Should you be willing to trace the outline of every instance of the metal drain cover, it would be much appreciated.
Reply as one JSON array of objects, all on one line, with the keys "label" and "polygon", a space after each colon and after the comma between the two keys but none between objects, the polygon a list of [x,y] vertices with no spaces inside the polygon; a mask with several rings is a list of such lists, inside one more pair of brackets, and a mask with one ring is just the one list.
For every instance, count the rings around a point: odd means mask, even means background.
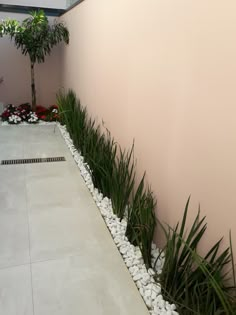
[{"label": "metal drain cover", "polygon": [[1,165],[7,165],[24,164],[42,163],[59,162],[66,161],[65,157],[49,157],[45,158],[37,158],[21,159],[3,160],[1,161]]}]

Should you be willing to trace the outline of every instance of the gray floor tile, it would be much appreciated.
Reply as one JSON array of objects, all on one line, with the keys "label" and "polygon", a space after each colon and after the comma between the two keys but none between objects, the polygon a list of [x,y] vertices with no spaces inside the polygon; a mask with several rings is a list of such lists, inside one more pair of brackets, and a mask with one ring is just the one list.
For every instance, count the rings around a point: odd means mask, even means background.
[{"label": "gray floor tile", "polygon": [[[92,201],[91,196],[88,190],[85,185],[82,181],[81,177],[75,165],[70,170],[70,166],[67,164],[60,164],[58,163],[52,163],[45,165],[41,164],[36,167],[32,165],[26,167],[27,178],[26,187],[28,201],[28,205],[30,210],[40,206],[58,206],[66,208],[76,207],[79,200],[85,199],[88,201]],[[39,169],[42,169],[42,173],[40,175]]]},{"label": "gray floor tile", "polygon": [[23,165],[0,165],[0,213],[7,211],[7,212],[16,211],[26,211],[27,204],[26,200],[25,177],[25,171]]},{"label": "gray floor tile", "polygon": [[113,259],[113,264],[108,264],[102,256],[89,259],[80,255],[64,259],[34,264],[32,266],[33,287],[35,315],[76,315],[80,314],[113,315],[128,315],[132,314],[139,315],[147,315],[148,312],[134,284],[119,260]]},{"label": "gray floor tile", "polygon": [[11,144],[21,144],[23,145],[25,141],[26,132],[26,128],[23,126],[16,126],[12,125],[8,126],[1,126],[0,124],[0,143]]},{"label": "gray floor tile", "polygon": [[24,153],[23,144],[17,143],[10,143],[3,144],[1,141],[0,144],[0,160],[9,159],[21,159],[24,157]]},{"label": "gray floor tile", "polygon": [[78,209],[74,210],[69,208],[56,208],[48,207],[47,210],[38,209],[38,212],[36,209],[30,213],[30,234],[31,254],[31,258],[33,262],[60,258],[77,254],[86,251],[86,248],[93,248],[97,246],[103,248],[105,247],[110,237],[109,233],[101,217],[99,217],[98,211],[95,205],[82,202],[83,204],[78,205]]},{"label": "gray floor tile", "polygon": [[14,266],[22,264],[30,263],[29,250],[29,244],[28,221],[28,216],[27,212],[1,211],[0,216],[0,268]]},{"label": "gray floor tile", "polygon": [[25,265],[23,266],[19,266],[17,267],[0,270],[0,314],[5,315],[33,315],[32,297],[31,276],[30,269],[30,265]]}]

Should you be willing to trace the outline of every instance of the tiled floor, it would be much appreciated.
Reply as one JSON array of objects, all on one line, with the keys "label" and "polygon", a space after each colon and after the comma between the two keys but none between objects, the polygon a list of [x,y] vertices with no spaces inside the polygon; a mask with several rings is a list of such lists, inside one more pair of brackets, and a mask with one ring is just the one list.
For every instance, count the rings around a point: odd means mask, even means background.
[{"label": "tiled floor", "polygon": [[66,156],[66,162],[5,166],[0,165],[0,315],[103,315],[147,315],[148,312],[134,284],[90,194],[82,179],[58,129],[53,126],[0,126],[0,159],[27,158],[53,156]]}]

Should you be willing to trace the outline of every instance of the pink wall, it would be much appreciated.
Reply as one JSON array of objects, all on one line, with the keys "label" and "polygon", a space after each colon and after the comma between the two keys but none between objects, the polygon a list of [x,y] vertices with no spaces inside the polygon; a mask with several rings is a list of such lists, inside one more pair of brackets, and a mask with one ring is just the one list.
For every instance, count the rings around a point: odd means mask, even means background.
[{"label": "pink wall", "polygon": [[[0,77],[4,76],[4,81],[0,87],[0,102],[10,103],[17,105],[26,102],[31,102],[30,62],[28,57],[21,54],[21,51],[16,49],[13,42],[12,43],[8,37],[0,38]],[[55,95],[60,87],[61,79],[61,74],[60,47],[55,47],[51,55],[47,57],[44,64],[36,65],[35,69],[36,81],[37,103],[43,105],[55,104]],[[12,18],[19,20],[26,18],[26,15],[9,13],[0,13],[0,19],[4,19],[9,16]]]},{"label": "pink wall", "polygon": [[147,171],[148,179],[158,199],[157,215],[163,220],[173,225],[181,216],[188,196],[192,194],[191,217],[196,215],[199,201],[201,204],[202,214],[207,215],[208,231],[203,250],[223,235],[228,236],[228,231],[232,228],[234,247],[236,246],[236,117],[236,43],[235,39],[236,29],[235,16],[236,4],[235,0],[218,1],[212,0],[189,1],[159,0],[122,0],[118,1],[102,0],[87,0],[63,16],[70,30],[71,40],[70,46],[63,49],[63,85],[67,88],[73,88],[81,99],[82,103],[88,107],[90,113],[99,120],[103,119],[118,142],[124,146],[129,146],[135,137],[135,152],[138,162],[138,172]]}]

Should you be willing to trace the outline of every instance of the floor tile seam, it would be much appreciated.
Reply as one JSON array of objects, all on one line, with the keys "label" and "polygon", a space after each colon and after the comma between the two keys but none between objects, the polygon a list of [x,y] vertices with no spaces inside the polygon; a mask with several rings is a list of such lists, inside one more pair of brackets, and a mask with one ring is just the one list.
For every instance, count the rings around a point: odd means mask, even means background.
[{"label": "floor tile seam", "polygon": [[[32,267],[35,265],[49,262],[60,261],[71,258],[82,257],[84,257],[77,253],[73,253],[71,254],[67,254],[60,256],[62,257],[53,258],[38,260],[33,261],[30,263]],[[121,257],[119,252],[118,251],[118,255],[116,251],[114,251],[114,254],[117,255],[117,258],[119,261],[116,262],[120,264],[120,256]],[[128,271],[126,266],[124,262],[122,265],[121,263],[122,268],[126,267],[124,269]],[[127,274],[130,275],[130,273]]]},{"label": "floor tile seam", "polygon": [[[73,193],[73,204],[72,206],[68,206],[68,208],[64,207],[60,207],[60,202],[56,199],[52,201],[48,202],[37,203],[32,205],[28,202],[27,208],[27,212],[30,214],[34,212],[42,211],[46,211],[49,209],[53,208],[54,211],[80,211],[81,208],[85,209],[85,208],[89,207],[89,208],[93,207],[98,213],[100,213],[96,203],[93,198],[92,195],[87,195],[86,197],[82,197],[78,195],[79,190],[81,193],[81,189],[79,189]],[[70,197],[67,197],[68,201],[72,201]]]},{"label": "floor tile seam", "polygon": [[[53,202],[47,203],[47,202],[37,205],[32,206],[28,204],[28,211],[30,214],[37,211],[46,211],[48,210],[44,208],[51,208],[55,207],[54,211],[77,211],[77,213],[82,206],[83,208],[90,207],[94,207],[94,211],[96,209],[97,212],[100,213],[96,203],[93,198],[92,194],[90,193],[87,187],[83,185],[83,183],[82,182],[81,187],[76,187],[76,189],[72,191],[74,205],[67,208],[63,207],[64,208],[60,208],[60,207],[57,200],[55,198],[55,202]],[[89,192],[89,193],[85,198],[79,195],[82,193],[83,195],[88,193]],[[40,209],[42,210],[36,209],[35,211],[35,207],[38,208],[40,207],[44,209]],[[69,202],[72,198],[68,197],[67,197]],[[86,205],[84,200],[84,199],[86,199]],[[80,175],[78,172],[78,176]],[[26,188],[27,190],[27,185]]]},{"label": "floor tile seam", "polygon": [[[93,208],[92,211],[94,210],[95,212],[96,208],[96,203],[95,205],[91,202],[89,200],[89,204],[81,206],[83,205],[79,204],[76,206],[68,208],[61,208],[55,204],[48,204],[37,206],[31,207],[30,205],[28,212],[30,218],[31,220],[31,216],[37,214],[45,214],[49,212],[53,215],[54,213],[57,214],[61,213],[63,215],[67,214],[65,213],[76,214],[81,214],[81,211],[87,211],[87,208]],[[26,211],[22,212],[21,210],[22,214],[26,214]]]},{"label": "floor tile seam", "polygon": [[[48,190],[50,193],[50,190],[56,189],[57,192],[57,188],[53,188],[57,185],[58,189],[67,189],[67,193],[71,194],[75,194],[76,193],[79,197],[81,196],[77,193],[83,193],[88,192],[88,188],[83,185],[83,184],[78,182],[79,178],[77,176],[77,184],[76,181],[72,176],[70,181],[67,177],[64,181],[62,178],[58,177],[51,178],[47,178],[47,177],[46,173],[45,176],[40,177],[36,179],[27,178],[26,183],[26,188],[32,189],[35,188],[40,188],[37,186],[44,184],[46,180],[48,185],[51,185]],[[75,182],[71,181],[75,180]],[[93,196],[91,194],[91,193],[89,195]],[[46,185],[47,184],[43,185],[46,186]],[[70,182],[69,184],[67,183]]]},{"label": "floor tile seam", "polygon": [[28,235],[29,252],[30,266],[30,275],[31,293],[32,307],[33,315],[35,314],[34,305],[34,300],[33,283],[32,265],[31,263],[32,259],[31,254],[31,249],[30,232],[30,222],[29,213],[28,198],[28,194],[26,186],[26,168],[24,164],[24,182],[25,196],[26,200],[27,216]]},{"label": "floor tile seam", "polygon": [[12,269],[19,267],[26,266],[30,266],[31,263],[29,262],[27,263],[22,263],[10,265],[8,266],[0,267],[0,272],[5,270]]},{"label": "floor tile seam", "polygon": [[37,260],[33,261],[30,263],[32,267],[35,265],[43,263],[51,262],[56,261],[60,261],[70,258],[77,257],[81,257],[81,255],[77,253],[77,254],[75,253],[71,253],[73,254],[67,254],[60,256],[62,257],[52,258],[40,260]]},{"label": "floor tile seam", "polygon": [[[46,165],[49,166],[50,164],[50,168],[52,172],[53,173],[49,173],[49,176],[53,178],[56,177],[61,177],[57,174],[54,173],[58,170],[58,166],[60,165],[63,166],[63,169],[68,171],[67,172],[66,177],[75,177],[75,172],[77,172],[78,168],[73,160],[70,160],[72,161],[66,159],[66,160],[67,161],[59,162],[41,163],[37,163],[25,164],[26,168],[26,178],[37,177],[38,177],[42,176],[36,168],[34,171],[33,167],[36,166],[42,166]],[[60,155],[62,156],[64,155],[65,157],[66,158],[65,154],[62,154]],[[34,158],[36,157],[32,157],[30,158]],[[39,158],[41,157],[37,157],[35,158]],[[72,175],[71,173],[72,171]]]}]

